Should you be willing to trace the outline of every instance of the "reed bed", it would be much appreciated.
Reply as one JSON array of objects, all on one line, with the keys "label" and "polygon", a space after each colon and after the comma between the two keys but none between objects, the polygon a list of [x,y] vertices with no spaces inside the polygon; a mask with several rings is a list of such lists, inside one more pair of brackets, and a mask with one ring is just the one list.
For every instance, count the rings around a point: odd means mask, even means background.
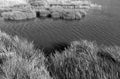
[{"label": "reed bed", "polygon": [[33,43],[26,40],[22,38],[15,36],[14,37],[9,35],[5,33],[0,31],[0,79],[120,79],[120,47],[116,46],[108,46],[110,47],[104,46],[99,46],[94,42],[92,42],[84,40],[75,41],[71,42],[71,43],[70,47],[61,52],[57,51],[53,54],[52,54],[47,57],[44,56],[44,52],[43,52],[39,49],[35,49]]}]

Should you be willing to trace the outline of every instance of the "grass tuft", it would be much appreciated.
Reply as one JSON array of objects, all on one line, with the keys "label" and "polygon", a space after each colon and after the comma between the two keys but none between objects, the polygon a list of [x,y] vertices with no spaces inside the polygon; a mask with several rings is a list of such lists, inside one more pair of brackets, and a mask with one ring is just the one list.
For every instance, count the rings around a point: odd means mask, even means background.
[{"label": "grass tuft", "polygon": [[48,69],[53,77],[55,79],[120,79],[120,65],[119,56],[120,51],[118,46],[114,47],[116,46],[107,47],[97,46],[98,45],[94,42],[89,42],[85,40],[79,40],[81,41],[76,41],[72,42],[70,47],[71,48],[67,49],[61,53],[58,52],[50,57],[51,61],[49,65]]},{"label": "grass tuft", "polygon": [[4,33],[0,31],[0,75],[1,73],[0,78],[4,77],[2,78],[5,79],[52,79],[49,75],[49,73],[46,68],[45,65],[45,58],[42,52],[43,51],[38,50],[34,50],[34,47],[32,43],[30,43],[26,40],[18,38],[17,36],[15,37],[10,36],[5,33]]}]

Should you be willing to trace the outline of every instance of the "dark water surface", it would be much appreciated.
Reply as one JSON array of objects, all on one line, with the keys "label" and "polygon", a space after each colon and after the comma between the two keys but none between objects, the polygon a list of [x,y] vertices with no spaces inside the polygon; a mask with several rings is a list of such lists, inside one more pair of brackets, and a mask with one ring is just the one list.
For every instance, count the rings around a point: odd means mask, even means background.
[{"label": "dark water surface", "polygon": [[70,42],[76,40],[83,39],[95,41],[99,44],[111,45],[116,44],[116,45],[120,45],[120,0],[95,0],[92,2],[95,2],[102,5],[103,6],[102,10],[95,10],[90,11],[88,15],[83,19],[80,21],[69,21],[61,20],[43,19],[35,19],[27,21],[5,21],[1,19],[0,20],[0,28],[1,30],[13,35],[16,35],[24,37],[31,41],[34,41],[35,45],[35,46],[39,47],[43,46],[44,47],[48,47],[54,44],[54,43],[65,42],[69,43]]}]

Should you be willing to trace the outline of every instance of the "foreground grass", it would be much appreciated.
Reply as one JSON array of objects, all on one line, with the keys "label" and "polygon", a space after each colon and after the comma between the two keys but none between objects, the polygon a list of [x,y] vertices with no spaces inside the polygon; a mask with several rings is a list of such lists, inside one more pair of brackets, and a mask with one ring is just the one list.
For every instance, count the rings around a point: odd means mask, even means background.
[{"label": "foreground grass", "polygon": [[[83,40],[76,41],[72,42],[69,48],[64,50],[63,52],[57,52],[53,54],[51,54],[48,58],[43,55],[42,51],[37,49],[35,50],[33,44],[24,39],[21,39],[17,37],[18,36],[13,37],[4,33],[0,31],[0,79],[120,79],[120,47],[116,46],[107,47],[105,46],[96,46],[98,45],[94,42],[90,42]],[[50,76],[49,74],[50,72]]]},{"label": "foreground grass", "polygon": [[51,76],[50,78],[49,73],[46,68],[44,63],[45,59],[45,58],[41,51],[39,50],[34,50],[34,48],[33,44],[28,42],[28,41],[20,39],[16,36],[17,37],[12,37],[6,34],[7,33],[0,32],[0,79],[51,79]]},{"label": "foreground grass", "polygon": [[120,47],[115,46],[113,47],[107,47],[103,46],[99,47],[94,42],[90,42],[81,40],[82,41],[75,41],[71,43],[71,47],[68,49],[67,49],[61,53],[58,52],[52,56],[51,57],[49,61],[49,67],[48,69],[52,75],[54,79],[120,79],[120,60],[119,62],[120,56]]}]

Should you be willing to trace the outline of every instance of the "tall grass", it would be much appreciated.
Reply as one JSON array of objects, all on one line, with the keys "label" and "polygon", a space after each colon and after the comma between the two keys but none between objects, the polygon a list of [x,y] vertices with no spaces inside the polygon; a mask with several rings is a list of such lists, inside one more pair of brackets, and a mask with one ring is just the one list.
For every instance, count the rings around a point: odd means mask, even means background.
[{"label": "tall grass", "polygon": [[97,46],[98,45],[94,42],[90,42],[83,40],[79,41],[75,41],[71,43],[71,47],[62,52],[63,53],[55,52],[57,53],[51,56],[51,61],[48,69],[52,75],[54,79],[120,79],[120,60],[119,62],[120,56],[120,47],[116,46],[107,47]]},{"label": "tall grass", "polygon": [[50,78],[49,73],[46,68],[44,62],[45,64],[45,58],[43,54],[40,50],[34,50],[34,47],[32,43],[30,43],[27,41],[23,39],[21,39],[16,36],[17,37],[12,37],[8,35],[7,34],[0,31],[0,74],[3,74],[1,75],[0,75],[0,79],[2,78],[5,79],[51,79],[51,76]]},{"label": "tall grass", "polygon": [[95,42],[85,41],[87,40],[82,40],[71,42],[71,44],[68,48],[61,52],[56,51],[56,53],[52,54],[47,58],[45,58],[42,51],[38,49],[35,50],[33,43],[27,41],[27,40],[17,37],[18,36],[13,37],[5,33],[0,31],[0,79],[120,79],[120,47],[116,46],[108,46],[110,47],[104,46],[98,46]]}]

